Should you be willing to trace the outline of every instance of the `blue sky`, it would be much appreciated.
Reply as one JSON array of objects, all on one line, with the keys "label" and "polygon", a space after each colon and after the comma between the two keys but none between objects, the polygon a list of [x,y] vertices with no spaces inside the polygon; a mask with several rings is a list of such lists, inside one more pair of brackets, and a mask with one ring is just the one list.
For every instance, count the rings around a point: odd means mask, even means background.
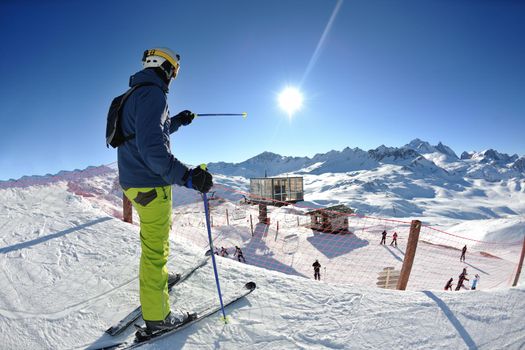
[{"label": "blue sky", "polygon": [[[168,100],[172,114],[187,108],[198,113],[249,113],[248,118],[202,118],[172,135],[172,151],[180,160],[189,164],[216,161],[239,162],[267,150],[284,155],[307,156],[349,146],[367,150],[381,145],[400,146],[417,137],[435,144],[441,141],[458,152],[494,148],[499,152],[525,154],[525,20],[524,1],[450,0],[400,1],[350,0],[180,1],[0,1],[0,31],[2,38],[0,58],[0,179],[16,178],[24,175],[43,174],[110,163],[116,160],[116,151],[105,147],[104,137],[107,109],[113,97],[126,91],[129,76],[141,69],[141,55],[146,48],[168,46],[182,55],[179,77],[172,83]],[[303,109],[290,120],[278,107],[277,94],[287,85],[300,86],[306,100]]]}]

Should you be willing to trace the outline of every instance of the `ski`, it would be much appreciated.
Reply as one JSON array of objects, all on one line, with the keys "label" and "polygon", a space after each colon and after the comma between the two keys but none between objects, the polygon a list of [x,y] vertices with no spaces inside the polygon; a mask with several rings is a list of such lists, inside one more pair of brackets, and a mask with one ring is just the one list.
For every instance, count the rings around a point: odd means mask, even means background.
[{"label": "ski", "polygon": [[[112,336],[116,336],[121,333],[142,316],[142,311],[140,306],[139,306],[131,312],[125,317],[116,324],[107,329],[105,332]],[[207,263],[211,255],[208,250],[205,257],[201,259],[194,265],[181,273],[176,275],[172,280],[169,280],[168,287],[168,292],[171,292],[172,288],[185,280],[196,271]]]},{"label": "ski", "polygon": [[[175,333],[216,313],[221,310],[221,306],[219,305],[202,307],[201,310],[191,314],[191,316],[187,321],[180,324],[174,328],[151,333],[146,332],[145,328],[137,325],[134,326],[137,328],[136,337],[131,343],[123,343],[118,346],[118,349],[132,349],[157,340],[164,337]],[[224,307],[231,305],[247,296],[257,288],[255,282],[249,282],[244,285],[241,291],[224,299]]]}]

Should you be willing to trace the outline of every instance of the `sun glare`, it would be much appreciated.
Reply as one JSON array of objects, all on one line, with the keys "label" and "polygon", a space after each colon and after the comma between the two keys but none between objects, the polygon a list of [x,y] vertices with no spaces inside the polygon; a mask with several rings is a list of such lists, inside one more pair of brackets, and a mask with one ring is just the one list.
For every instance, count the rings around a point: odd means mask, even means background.
[{"label": "sun glare", "polygon": [[278,99],[280,108],[287,112],[288,116],[290,117],[297,111],[302,107],[303,97],[301,93],[297,88],[291,87],[286,87],[279,95]]}]

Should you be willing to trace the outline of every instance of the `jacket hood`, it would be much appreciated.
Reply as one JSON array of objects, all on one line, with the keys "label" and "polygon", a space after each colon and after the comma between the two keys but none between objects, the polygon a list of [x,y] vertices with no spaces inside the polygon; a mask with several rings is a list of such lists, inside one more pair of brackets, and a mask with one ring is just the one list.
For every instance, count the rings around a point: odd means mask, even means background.
[{"label": "jacket hood", "polygon": [[165,81],[162,80],[153,69],[144,69],[134,74],[130,78],[129,86],[132,87],[138,84],[145,83],[150,83],[154,84],[158,86],[166,93],[169,91],[168,86]]}]

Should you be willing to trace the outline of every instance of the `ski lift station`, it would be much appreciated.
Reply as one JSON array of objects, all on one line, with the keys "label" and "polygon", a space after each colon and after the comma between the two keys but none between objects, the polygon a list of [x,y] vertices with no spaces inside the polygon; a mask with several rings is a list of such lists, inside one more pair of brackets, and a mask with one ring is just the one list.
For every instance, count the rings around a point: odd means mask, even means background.
[{"label": "ski lift station", "polygon": [[255,204],[262,204],[280,206],[298,202],[304,200],[304,196],[303,177],[276,177],[270,178],[267,177],[263,178],[250,178],[250,192],[248,201]]}]

